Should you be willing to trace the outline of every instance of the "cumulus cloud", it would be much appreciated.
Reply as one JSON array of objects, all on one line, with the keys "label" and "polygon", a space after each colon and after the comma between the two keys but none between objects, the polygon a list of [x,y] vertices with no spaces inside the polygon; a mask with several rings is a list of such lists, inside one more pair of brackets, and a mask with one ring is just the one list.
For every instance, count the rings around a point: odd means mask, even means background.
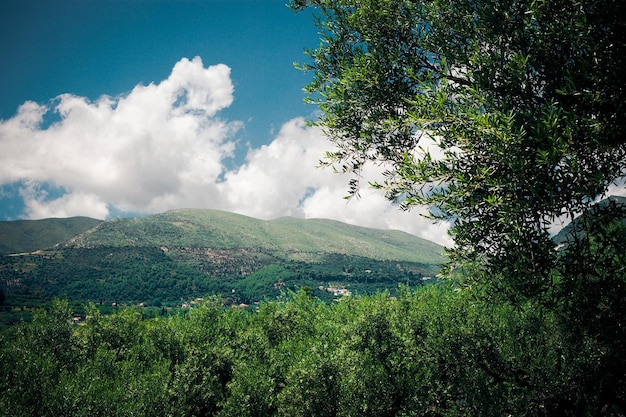
[{"label": "cumulus cloud", "polygon": [[[233,88],[230,78],[230,69],[223,64],[204,68],[199,57],[192,60],[183,59],[174,66],[170,76],[159,84],[139,85],[125,96],[115,98],[103,96],[95,102],[68,94],[58,96],[49,106],[28,102],[20,107],[16,116],[0,125],[0,184],[24,180],[51,184],[65,189],[69,194],[97,196],[98,203],[116,207],[124,211],[153,212],[171,208],[173,204],[189,204],[194,202],[199,192],[210,195],[206,190],[207,185],[213,184],[222,171],[220,161],[232,153],[235,145],[230,139],[240,124],[236,122],[225,122],[216,117],[218,111],[230,105],[233,99]],[[55,116],[60,119],[49,126],[44,126],[44,116]]]},{"label": "cumulus cloud", "polygon": [[[361,190],[361,198],[346,200],[349,177],[328,170],[315,168],[330,146],[320,129],[306,127],[303,119],[293,119],[285,124],[271,144],[249,151],[246,163],[237,170],[227,173],[219,188],[220,194],[225,197],[225,209],[258,218],[270,219],[282,216],[291,216],[307,218],[327,218],[367,227],[402,230],[445,245],[451,245],[446,224],[435,224],[421,216],[425,211],[416,210],[405,212],[385,199],[381,192],[368,188]],[[363,175],[372,180],[381,176],[383,169],[369,165]]]},{"label": "cumulus cloud", "polygon": [[[112,213],[153,213],[183,207],[217,208],[265,219],[287,216],[311,218],[329,218],[370,227],[399,229],[442,243],[449,243],[445,226],[434,226],[414,212],[401,212],[373,190],[363,190],[361,199],[345,202],[348,178],[315,167],[330,145],[320,130],[306,127],[302,119],[294,119],[284,124],[271,143],[249,151],[245,161],[239,168],[228,170],[223,162],[235,151],[237,133],[243,123],[221,119],[217,114],[233,102],[233,86],[227,65],[204,66],[200,58],[182,59],[174,67],[168,78],[157,84],[139,85],[127,94],[119,97],[103,96],[94,101],[68,94],[59,96],[46,105],[29,102],[24,103],[13,118],[0,122],[0,185],[23,183],[21,194],[25,206],[24,215],[29,218],[60,217],[79,215],[106,218]],[[61,191],[52,195],[46,193],[44,184]]]},{"label": "cumulus cloud", "polygon": [[277,136],[270,144],[249,151],[245,164],[235,171],[226,173],[224,183],[220,184],[220,192],[226,196],[226,204],[230,210],[265,219],[286,216],[304,217],[305,213],[302,206],[304,200],[311,198],[311,190],[319,188],[329,181],[329,177],[315,168],[328,145],[319,129],[305,128],[303,119],[295,119],[288,122],[282,127]]},{"label": "cumulus cloud", "polygon": [[47,194],[44,190],[38,189],[33,189],[37,187],[30,186],[23,188],[21,194],[24,200],[25,210],[28,218],[40,219],[41,218],[61,218],[87,215],[97,218],[106,218],[109,212],[107,205],[103,202],[99,196],[80,192],[65,194],[50,201],[46,201]]}]

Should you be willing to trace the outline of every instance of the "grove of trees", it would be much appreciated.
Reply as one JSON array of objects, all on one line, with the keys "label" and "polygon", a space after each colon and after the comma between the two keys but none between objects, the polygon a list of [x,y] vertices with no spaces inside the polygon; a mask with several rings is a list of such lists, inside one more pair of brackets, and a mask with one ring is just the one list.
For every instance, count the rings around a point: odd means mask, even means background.
[{"label": "grove of trees", "polygon": [[600,388],[604,371],[604,344],[590,335],[575,335],[563,326],[557,314],[546,310],[507,303],[484,303],[474,290],[461,291],[446,283],[421,287],[414,291],[403,287],[395,299],[383,293],[376,296],[355,297],[331,304],[319,302],[302,290],[279,301],[263,303],[255,314],[233,308],[223,309],[215,299],[190,310],[187,314],[143,320],[140,309],[125,309],[110,315],[100,315],[93,305],[85,322],[74,325],[67,304],[59,301],[48,311],[40,311],[32,322],[14,326],[0,334],[0,415],[5,416],[372,416],[496,416],[621,415],[624,385],[612,385],[613,397]]}]

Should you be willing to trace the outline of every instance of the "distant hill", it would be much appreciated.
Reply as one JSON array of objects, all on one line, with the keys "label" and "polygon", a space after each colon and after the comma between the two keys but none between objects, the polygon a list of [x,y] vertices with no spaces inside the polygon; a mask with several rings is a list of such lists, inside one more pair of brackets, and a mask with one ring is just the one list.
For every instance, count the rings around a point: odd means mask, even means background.
[{"label": "distant hill", "polygon": [[[575,219],[563,228],[558,234],[553,237],[553,240],[558,244],[565,244],[571,236],[577,225],[581,222],[585,215],[589,215],[589,212],[575,218]],[[610,196],[597,203],[598,204],[592,207],[604,207],[611,203],[615,203],[622,206],[626,207],[626,197],[616,196]],[[626,219],[621,219],[625,221]]]},{"label": "distant hill", "polygon": [[302,219],[287,217],[266,221],[224,211],[193,209],[180,209],[160,214],[137,218],[119,219],[102,223],[97,227],[74,237],[61,246],[68,247],[123,247],[127,246],[150,247],[175,247],[265,250],[285,258],[316,258],[319,254],[334,253],[365,257],[381,260],[393,260],[426,263],[440,263],[442,247],[434,243],[401,231],[374,229],[350,225],[336,221],[319,219]]},{"label": "distant hill", "polygon": [[4,221],[0,222],[0,255],[13,253],[30,252],[49,247],[61,242],[63,242],[100,224],[103,221],[87,217],[72,217],[70,218],[56,218],[37,220],[28,220]]},{"label": "distant hill", "polygon": [[[22,254],[0,256],[0,285],[9,300],[18,298],[44,300],[56,297],[100,303],[129,303],[153,306],[178,305],[187,300],[212,294],[231,304],[249,303],[277,296],[287,289],[308,288],[318,297],[327,300],[346,293],[370,293],[385,290],[395,293],[399,284],[420,285],[436,274],[443,260],[441,246],[402,231],[380,230],[354,226],[331,220],[284,218],[268,221],[216,210],[180,209],[150,216],[105,221],[85,221],[79,233],[68,231],[62,243],[58,234],[48,239],[31,239],[31,245],[18,248],[14,243],[7,252]],[[30,225],[32,235],[43,236],[58,227],[59,218]],[[22,253],[44,248],[35,253]]]}]

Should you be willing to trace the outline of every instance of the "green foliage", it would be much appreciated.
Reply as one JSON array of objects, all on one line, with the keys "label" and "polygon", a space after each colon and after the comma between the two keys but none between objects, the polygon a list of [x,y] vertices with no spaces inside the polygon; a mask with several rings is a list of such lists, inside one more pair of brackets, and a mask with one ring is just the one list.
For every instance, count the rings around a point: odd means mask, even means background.
[{"label": "green foliage", "polygon": [[48,311],[40,311],[33,322],[16,325],[0,333],[0,372],[7,377],[0,380],[0,415],[217,416],[495,416],[608,415],[619,410],[619,398],[623,398],[623,384],[614,387],[617,397],[589,396],[588,375],[606,372],[608,363],[617,359],[590,338],[573,343],[579,337],[561,325],[555,314],[528,305],[514,306],[508,303],[485,303],[479,293],[439,284],[412,291],[403,286],[395,299],[383,293],[374,296],[358,297],[331,304],[320,303],[304,291],[290,294],[282,300],[262,304],[256,313],[222,307],[213,298],[181,315],[144,320],[139,309],[123,309],[112,315],[101,315],[95,305],[87,306],[87,320],[73,325],[67,303],[58,302]]},{"label": "green foliage", "polygon": [[80,303],[91,301],[98,304],[100,309],[113,304],[141,304],[146,307],[176,306],[207,294],[215,294],[232,303],[252,303],[266,298],[273,299],[288,289],[294,290],[306,286],[312,288],[315,296],[330,301],[334,295],[318,287],[341,286],[359,294],[370,294],[387,289],[394,293],[399,282],[413,286],[422,285],[424,276],[435,276],[439,267],[434,265],[382,260],[337,254],[316,254],[316,262],[281,260],[267,255],[258,257],[249,253],[221,253],[215,258],[199,259],[195,256],[208,250],[181,253],[174,250],[165,252],[158,248],[140,247],[96,247],[92,248],[68,248],[42,254],[23,255],[4,258],[4,269],[0,269],[0,277],[13,284],[19,278],[19,286],[12,285],[4,306],[0,306],[0,316],[5,324],[16,323],[20,317],[27,319],[34,309],[44,306],[54,297],[64,297],[72,300],[74,311],[80,314]]},{"label": "green foliage", "polygon": [[158,215],[102,222],[95,228],[51,249],[0,257],[0,285],[6,297],[4,305],[0,305],[0,318],[3,324],[11,324],[29,318],[34,308],[46,306],[53,297],[67,298],[74,303],[95,302],[102,308],[115,304],[141,304],[146,307],[177,306],[207,294],[218,295],[232,303],[250,303],[267,298],[274,298],[286,290],[310,286],[317,296],[329,301],[333,298],[329,293],[317,289],[330,283],[347,286],[355,293],[365,294],[387,289],[394,291],[398,282],[419,286],[422,277],[435,275],[442,260],[440,246],[405,233],[356,227],[332,221],[283,218],[268,222],[230,213],[208,210],[178,210]]},{"label": "green foliage", "polygon": [[4,221],[0,222],[0,255],[12,253],[30,252],[50,247],[54,245],[65,241],[77,235],[95,227],[103,221],[85,217],[73,217],[71,218],[61,218],[34,220]]},{"label": "green foliage", "polygon": [[[596,203],[622,181],[626,172],[626,115],[624,86],[626,47],[626,2],[611,0],[504,0],[444,0],[422,1],[390,0],[293,0],[293,9],[315,8],[321,41],[302,68],[314,72],[314,81],[308,86],[309,100],[319,106],[322,115],[313,124],[322,127],[334,146],[323,163],[354,176],[349,185],[350,195],[357,195],[366,163],[386,166],[385,180],[371,184],[406,209],[422,204],[430,207],[432,219],[451,221],[454,243],[445,274],[473,292],[486,310],[475,317],[472,309],[457,312],[464,318],[447,317],[442,332],[450,338],[438,347],[473,364],[470,375],[454,366],[441,365],[434,373],[442,381],[458,381],[451,385],[439,385],[436,398],[450,410],[454,401],[476,407],[471,415],[620,415],[625,413],[624,302],[626,296],[624,207],[614,199]],[[551,232],[556,220],[574,220],[568,238],[552,239]],[[544,324],[531,310],[542,311],[559,341],[540,330]],[[480,352],[466,347],[465,338],[481,346]],[[523,354],[519,346],[542,356],[540,360]],[[449,391],[472,383],[477,390]],[[523,312],[499,310],[509,303]],[[495,325],[512,333],[508,341]],[[541,348],[526,345],[533,337]],[[504,400],[483,401],[490,397]]]},{"label": "green foliage", "polygon": [[[20,323],[0,332],[0,415],[153,416],[620,416],[626,414],[625,232],[623,208],[613,201],[586,210],[559,251],[546,232],[553,217],[583,211],[624,172],[623,29],[623,3],[615,1],[514,1],[296,0],[293,7],[318,6],[323,43],[312,55],[317,78],[309,88],[324,112],[320,122],[339,148],[328,156],[337,169],[357,174],[351,190],[358,193],[358,174],[366,161],[391,162],[386,183],[378,185],[406,206],[430,203],[434,217],[453,220],[456,247],[451,254],[458,267],[448,275],[456,279],[432,285],[353,297],[326,304],[315,297],[316,283],[331,278],[356,285],[383,282],[412,282],[430,262],[406,256],[406,251],[379,233],[382,243],[368,242],[366,253],[354,252],[359,240],[334,241],[339,224],[307,221],[296,238],[290,218],[268,223],[222,213],[178,211],[144,219],[112,222],[74,239],[72,245],[105,261],[95,264],[67,249],[13,259],[1,270],[6,284],[37,285],[35,293],[64,280],[50,268],[59,259],[72,259],[83,275],[118,283],[116,293],[162,295],[135,277],[160,277],[167,287],[167,273],[189,278],[174,280],[183,292],[200,288],[219,272],[229,271],[217,289],[250,298],[254,291],[285,289],[278,301],[264,302],[253,312],[224,307],[216,297],[176,314],[148,318],[143,310],[127,308],[105,316],[94,303],[85,307],[85,321],[75,325],[70,303],[55,301],[48,310],[34,312],[32,323]],[[332,238],[336,251],[317,250],[319,234]],[[127,261],[137,267],[131,274],[115,267]],[[307,287],[296,293],[288,291],[293,281]],[[220,243],[205,245],[202,234]],[[350,229],[362,237],[372,232]],[[39,282],[27,281],[41,272]],[[213,226],[216,215],[224,226]],[[205,280],[194,280],[199,270]]]},{"label": "green foliage", "polygon": [[619,16],[626,14],[626,3],[612,0],[544,1],[425,1],[385,0],[361,1],[312,0],[291,2],[296,10],[313,6],[318,13],[322,43],[308,54],[313,60],[302,67],[315,73],[315,80],[307,87],[312,100],[323,112],[315,123],[323,128],[335,146],[325,162],[341,171],[355,174],[350,186],[350,194],[357,194],[363,165],[369,162],[382,163],[388,168],[385,181],[376,185],[406,208],[421,204],[429,205],[433,218],[453,221],[454,249],[450,252],[452,265],[470,264],[495,274],[503,274],[511,284],[514,295],[535,298],[550,289],[552,271],[558,264],[548,230],[556,217],[583,212],[617,180],[626,173],[625,106],[623,84],[626,50],[624,22]]}]

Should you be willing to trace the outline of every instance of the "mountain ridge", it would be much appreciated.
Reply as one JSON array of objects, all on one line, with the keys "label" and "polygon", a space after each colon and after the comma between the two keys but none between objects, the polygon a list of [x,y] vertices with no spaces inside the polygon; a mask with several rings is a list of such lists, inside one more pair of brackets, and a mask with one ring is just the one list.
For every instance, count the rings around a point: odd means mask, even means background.
[{"label": "mountain ridge", "polygon": [[[579,229],[581,222],[587,221],[591,215],[592,217],[598,214],[598,210],[602,210],[612,203],[625,209],[626,209],[626,197],[614,195],[611,195],[594,204],[585,212],[577,216],[566,225],[553,237],[553,241],[559,245],[564,245],[571,239],[573,239],[575,231]],[[622,221],[626,221],[626,219],[622,219]]]},{"label": "mountain ridge", "polygon": [[67,240],[74,236],[92,228],[103,222],[103,220],[82,216],[65,218],[52,218],[33,220],[24,220],[0,221],[0,255],[12,253],[30,252],[49,247]]},{"label": "mountain ridge", "polygon": [[292,217],[281,217],[270,220],[263,220],[231,212],[207,209],[178,209],[142,217],[117,219],[101,223],[91,230],[86,231],[59,245],[60,247],[123,246],[163,246],[208,247],[218,249],[244,248],[249,249],[266,249],[290,251],[343,253],[360,256],[366,255],[381,260],[398,260],[416,262],[428,262],[441,256],[442,247],[435,243],[399,230],[387,230],[362,227],[328,219],[303,219]]},{"label": "mountain ridge", "polygon": [[288,289],[309,288],[313,295],[328,302],[339,294],[369,294],[381,291],[396,292],[400,283],[412,286],[422,285],[426,278],[437,275],[443,260],[443,248],[435,243],[401,231],[366,228],[326,219],[300,219],[291,217],[263,220],[224,211],[199,209],[179,209],[147,216],[100,221],[66,240],[30,251],[0,257],[0,288],[8,300],[4,308],[20,308],[55,298],[69,299],[73,302],[94,302],[100,305],[127,303],[155,307],[180,305],[181,301],[209,295],[219,297],[227,305],[249,304],[267,298],[275,298]]}]

